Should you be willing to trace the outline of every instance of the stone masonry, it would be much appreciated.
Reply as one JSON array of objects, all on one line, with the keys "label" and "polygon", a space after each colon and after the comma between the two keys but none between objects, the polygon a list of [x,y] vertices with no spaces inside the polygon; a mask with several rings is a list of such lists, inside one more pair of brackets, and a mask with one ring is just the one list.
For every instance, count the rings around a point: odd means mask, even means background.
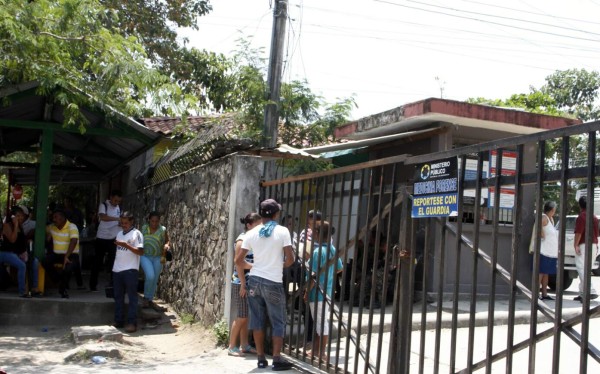
[{"label": "stone masonry", "polygon": [[[226,295],[229,288],[227,280],[233,265],[232,253],[228,253],[233,246],[233,241],[241,229],[239,222],[238,212],[251,211],[258,203],[258,163],[257,158],[231,155],[197,167],[163,182],[138,191],[136,195],[124,197],[124,208],[132,210],[136,216],[136,224],[140,227],[146,222],[147,214],[154,209],[162,214],[161,223],[166,226],[171,240],[174,260],[166,265],[159,279],[157,296],[172,305],[179,314],[189,314],[206,326],[211,325],[220,320],[226,315]],[[232,185],[235,190],[240,190],[246,196],[239,198],[240,192],[232,190]],[[248,194],[248,185],[256,193]],[[234,183],[236,175],[241,181]]]}]

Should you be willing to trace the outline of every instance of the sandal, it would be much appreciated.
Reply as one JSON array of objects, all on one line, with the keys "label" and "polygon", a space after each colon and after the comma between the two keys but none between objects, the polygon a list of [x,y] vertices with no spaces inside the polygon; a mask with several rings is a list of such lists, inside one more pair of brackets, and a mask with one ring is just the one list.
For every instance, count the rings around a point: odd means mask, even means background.
[{"label": "sandal", "polygon": [[228,348],[228,354],[229,356],[242,357],[244,356],[243,351],[242,353],[238,347],[233,347],[235,348]]},{"label": "sandal", "polygon": [[245,353],[252,354],[257,354],[257,353],[256,349],[252,346],[251,345],[247,345],[245,348],[241,349],[241,352],[247,354]]}]

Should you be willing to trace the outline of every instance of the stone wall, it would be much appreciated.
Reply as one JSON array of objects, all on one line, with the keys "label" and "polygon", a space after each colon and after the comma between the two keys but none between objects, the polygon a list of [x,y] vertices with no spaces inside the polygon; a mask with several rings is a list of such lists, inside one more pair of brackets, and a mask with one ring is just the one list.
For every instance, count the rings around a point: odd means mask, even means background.
[{"label": "stone wall", "polygon": [[211,325],[229,315],[229,280],[233,266],[233,241],[242,228],[239,222],[239,212],[251,211],[258,203],[261,160],[254,157],[231,155],[198,167],[161,183],[139,190],[137,194],[124,197],[124,208],[133,211],[136,216],[136,222],[141,227],[150,211],[158,210],[162,215],[161,223],[167,227],[174,253],[174,260],[166,265],[159,279],[157,296],[171,304],[179,314],[191,314],[204,325]]}]

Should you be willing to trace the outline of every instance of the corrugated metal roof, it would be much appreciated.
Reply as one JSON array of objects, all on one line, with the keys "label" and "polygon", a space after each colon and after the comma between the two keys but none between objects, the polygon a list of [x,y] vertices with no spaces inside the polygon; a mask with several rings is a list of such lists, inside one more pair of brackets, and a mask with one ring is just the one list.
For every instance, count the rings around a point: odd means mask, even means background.
[{"label": "corrugated metal roof", "polygon": [[[61,163],[54,163],[51,173],[51,183],[97,183],[107,176],[117,172],[124,164],[149,148],[157,142],[161,135],[147,128],[135,120],[104,106],[105,110],[110,110],[110,121],[100,108],[85,108],[81,110],[89,124],[83,134],[74,128],[64,128],[64,107],[56,103],[50,98],[39,94],[35,91],[39,84],[32,82],[18,86],[4,87],[0,92],[0,98],[7,97],[10,101],[10,105],[0,108],[0,147],[3,156],[20,151],[37,151],[42,133],[45,128],[54,128],[53,151],[55,155],[63,155]],[[35,167],[10,168],[17,184],[35,184]]]}]

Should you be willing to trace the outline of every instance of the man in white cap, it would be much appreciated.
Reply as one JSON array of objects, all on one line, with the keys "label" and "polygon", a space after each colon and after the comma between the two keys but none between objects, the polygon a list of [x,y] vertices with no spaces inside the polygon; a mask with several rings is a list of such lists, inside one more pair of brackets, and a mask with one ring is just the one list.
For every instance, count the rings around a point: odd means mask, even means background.
[{"label": "man in white cap", "polygon": [[269,364],[265,357],[264,346],[265,335],[264,331],[267,315],[272,327],[273,357],[273,371],[287,370],[291,368],[292,364],[281,357],[286,320],[286,299],[283,287],[283,268],[291,266],[295,260],[290,235],[287,228],[277,224],[281,209],[280,205],[273,199],[268,199],[261,202],[259,213],[262,218],[262,224],[247,232],[243,241],[242,246],[235,259],[236,265],[243,266],[246,255],[250,250],[254,252],[254,260],[249,275],[249,280],[247,286],[250,321],[249,327],[253,332],[258,358],[258,368],[266,368]]}]

